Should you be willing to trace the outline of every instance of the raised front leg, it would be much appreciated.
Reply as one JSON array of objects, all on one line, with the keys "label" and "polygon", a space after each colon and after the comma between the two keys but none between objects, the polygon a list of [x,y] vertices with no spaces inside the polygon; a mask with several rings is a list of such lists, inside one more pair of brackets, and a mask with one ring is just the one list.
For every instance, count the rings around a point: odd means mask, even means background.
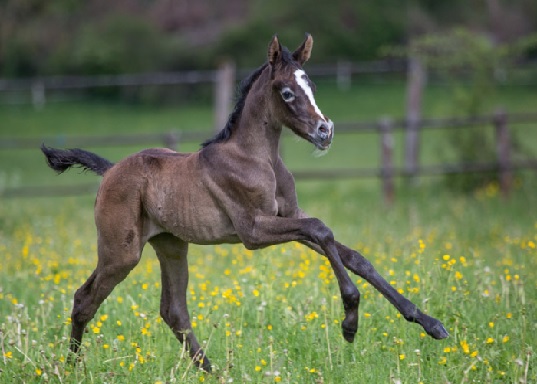
[{"label": "raised front leg", "polygon": [[343,336],[349,342],[353,342],[358,326],[358,312],[360,293],[348,275],[340,256],[331,230],[316,218],[290,218],[267,216],[260,216],[255,218],[254,225],[238,235],[248,249],[254,249],[292,241],[308,241],[319,247],[328,259],[333,269],[338,282],[345,312],[345,318],[342,324]]},{"label": "raised front leg", "polygon": [[[448,332],[440,321],[421,312],[411,301],[406,298],[395,289],[379,274],[368,260],[358,252],[353,250],[338,242],[335,242],[338,251],[342,261],[346,268],[363,278],[367,281],[385,297],[404,317],[408,321],[420,324],[429,335],[436,339],[443,339],[449,336]],[[301,243],[320,253],[324,253],[317,245],[307,241]]]},{"label": "raised front leg", "polygon": [[419,323],[429,335],[436,339],[443,339],[449,336],[448,332],[440,321],[423,313],[410,301],[402,295],[394,288],[380,275],[366,258],[356,251],[352,250],[340,243],[336,242],[339,253],[343,263],[349,270],[365,279],[387,299],[404,317],[407,321]]}]

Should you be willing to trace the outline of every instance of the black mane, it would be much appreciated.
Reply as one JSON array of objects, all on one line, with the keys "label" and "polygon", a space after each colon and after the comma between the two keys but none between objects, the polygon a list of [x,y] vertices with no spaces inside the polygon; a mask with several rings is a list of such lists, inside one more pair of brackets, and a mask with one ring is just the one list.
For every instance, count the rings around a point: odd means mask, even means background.
[{"label": "black mane", "polygon": [[236,104],[233,111],[230,115],[224,128],[217,133],[213,138],[207,140],[200,145],[204,148],[211,144],[227,141],[230,138],[232,131],[240,116],[244,107],[246,98],[254,82],[258,79],[262,72],[268,65],[268,63],[266,63],[253,72],[246,78],[242,80],[239,86],[237,95],[238,95]]},{"label": "black mane", "polygon": [[[240,83],[237,95],[238,95],[236,104],[233,111],[230,115],[224,128],[218,132],[215,136],[207,140],[200,145],[204,148],[214,143],[226,142],[231,136],[234,127],[238,121],[244,107],[246,98],[254,82],[258,79],[261,74],[270,64],[267,62],[258,68]],[[295,60],[290,52],[286,47],[282,47],[281,56],[282,63],[286,65],[292,64]]]}]

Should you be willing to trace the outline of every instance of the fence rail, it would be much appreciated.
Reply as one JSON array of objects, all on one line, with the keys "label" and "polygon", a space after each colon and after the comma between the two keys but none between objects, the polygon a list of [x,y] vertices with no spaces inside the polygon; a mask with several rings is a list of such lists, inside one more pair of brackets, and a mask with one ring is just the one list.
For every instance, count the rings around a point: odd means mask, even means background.
[{"label": "fence rail", "polygon": [[[465,118],[453,117],[421,120],[418,125],[420,130],[446,129],[458,129],[478,125],[494,127],[496,135],[497,161],[489,163],[418,165],[410,170],[406,167],[395,167],[393,163],[393,131],[408,129],[407,121],[403,119],[396,120],[382,119],[376,122],[351,122],[335,124],[339,134],[377,133],[380,137],[381,157],[379,166],[374,168],[341,168],[326,170],[292,170],[296,180],[356,178],[379,178],[382,182],[382,189],[385,200],[389,203],[393,201],[395,194],[394,177],[412,177],[464,173],[498,172],[500,176],[500,188],[505,197],[509,194],[512,184],[512,172],[521,169],[537,169],[537,159],[528,159],[521,161],[512,161],[509,125],[516,124],[534,124],[537,128],[537,113],[507,114],[500,110],[494,114]],[[0,138],[0,150],[16,150],[35,149],[45,142],[49,145],[65,147],[119,147],[139,145],[147,146],[159,143],[166,147],[176,150],[181,143],[199,143],[208,137],[209,132],[176,131],[161,133],[99,136],[57,136],[42,138]],[[78,184],[73,186],[53,187],[23,187],[0,190],[0,197],[63,196],[92,193],[98,188],[96,184]]]}]

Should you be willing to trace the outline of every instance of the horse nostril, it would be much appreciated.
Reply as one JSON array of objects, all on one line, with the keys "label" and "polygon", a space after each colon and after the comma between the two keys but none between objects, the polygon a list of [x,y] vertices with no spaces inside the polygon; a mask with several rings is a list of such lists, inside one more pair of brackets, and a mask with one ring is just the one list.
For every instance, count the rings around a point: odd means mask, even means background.
[{"label": "horse nostril", "polygon": [[328,125],[324,123],[321,123],[317,129],[318,134],[323,140],[327,139],[330,134],[330,129]]}]

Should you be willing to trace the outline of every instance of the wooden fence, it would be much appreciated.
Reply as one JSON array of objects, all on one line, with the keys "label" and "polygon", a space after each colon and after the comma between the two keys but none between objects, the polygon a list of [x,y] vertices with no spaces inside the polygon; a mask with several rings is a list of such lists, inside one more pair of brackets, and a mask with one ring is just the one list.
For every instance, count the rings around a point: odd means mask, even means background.
[{"label": "wooden fence", "polygon": [[[46,105],[49,93],[55,91],[64,91],[83,90],[106,87],[133,87],[156,86],[191,85],[209,84],[213,86],[214,106],[214,128],[225,126],[234,96],[236,80],[244,78],[250,73],[252,69],[237,69],[233,61],[223,61],[218,68],[210,70],[195,70],[176,72],[82,76],[54,76],[14,79],[0,79],[0,93],[26,93],[30,95],[31,102],[37,109],[42,108]],[[308,66],[308,73],[315,77],[335,77],[339,88],[345,90],[350,88],[353,75],[370,74],[405,73],[406,63],[400,60],[378,60],[380,61],[356,62],[341,61],[335,64],[326,65]]]},{"label": "wooden fence", "polygon": [[[372,168],[343,168],[324,170],[306,170],[292,169],[296,180],[356,178],[377,178],[381,180],[383,196],[387,203],[393,202],[395,195],[395,178],[400,177],[414,179],[420,176],[464,173],[499,172],[500,190],[506,198],[512,189],[513,181],[513,171],[520,169],[537,169],[537,159],[528,159],[521,161],[513,161],[511,137],[509,125],[532,124],[537,128],[537,113],[519,114],[508,114],[500,110],[494,114],[467,118],[420,119],[414,128],[420,131],[439,129],[462,129],[472,126],[489,126],[495,130],[497,160],[490,163],[470,163],[427,165],[416,164],[413,168],[395,166],[393,161],[394,141],[393,133],[400,129],[408,133],[408,123],[407,119],[395,120],[385,118],[375,122],[336,123],[337,135],[344,134],[377,133],[380,138],[379,142],[381,156],[379,166]],[[0,138],[0,150],[12,149],[37,149],[43,141],[52,146],[71,147],[102,147],[149,146],[161,142],[163,146],[176,150],[181,143],[198,143],[207,138],[208,132],[171,131],[163,133],[128,135],[95,136],[87,137],[81,136],[37,138]],[[81,184],[70,187],[27,187],[6,189],[0,192],[0,197],[59,196],[84,194],[96,192],[96,184]]]}]

